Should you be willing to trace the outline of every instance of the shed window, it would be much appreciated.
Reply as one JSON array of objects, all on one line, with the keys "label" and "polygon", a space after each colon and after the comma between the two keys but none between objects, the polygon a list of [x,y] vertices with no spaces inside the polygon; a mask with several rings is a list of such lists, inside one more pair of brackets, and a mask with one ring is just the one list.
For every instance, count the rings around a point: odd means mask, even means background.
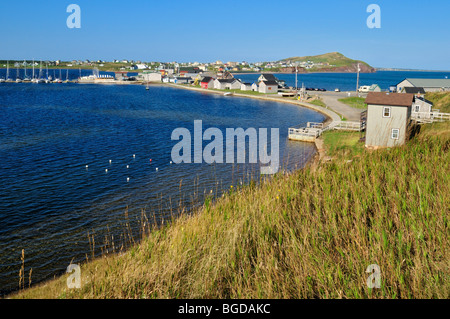
[{"label": "shed window", "polygon": [[391,136],[392,139],[398,139],[399,137],[399,129],[392,129]]},{"label": "shed window", "polygon": [[383,110],[383,117],[391,117],[391,108],[389,107],[384,107]]},{"label": "shed window", "polygon": [[415,112],[419,112],[420,110],[420,105],[416,105],[415,108]]}]

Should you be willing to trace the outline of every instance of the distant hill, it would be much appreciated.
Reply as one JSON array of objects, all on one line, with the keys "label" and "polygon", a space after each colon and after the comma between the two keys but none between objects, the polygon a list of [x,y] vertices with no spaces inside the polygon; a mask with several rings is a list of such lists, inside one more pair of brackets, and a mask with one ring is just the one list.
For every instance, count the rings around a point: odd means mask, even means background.
[{"label": "distant hill", "polygon": [[301,72],[347,72],[351,73],[353,72],[357,72],[357,64],[360,63],[360,68],[362,73],[371,73],[377,70],[365,62],[351,59],[338,52],[333,52],[320,55],[312,56],[296,57],[292,57],[281,60],[281,61],[286,62],[302,62],[305,64],[309,63],[310,68],[307,68],[306,65],[302,68]]}]

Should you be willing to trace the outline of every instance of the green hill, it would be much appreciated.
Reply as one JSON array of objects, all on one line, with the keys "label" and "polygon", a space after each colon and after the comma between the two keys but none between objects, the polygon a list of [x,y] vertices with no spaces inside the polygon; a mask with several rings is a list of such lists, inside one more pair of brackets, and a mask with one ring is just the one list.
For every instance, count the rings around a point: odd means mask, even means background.
[{"label": "green hill", "polygon": [[367,63],[363,61],[351,59],[338,52],[328,53],[314,56],[292,57],[281,60],[281,61],[300,62],[311,62],[315,65],[309,70],[315,70],[332,71],[334,70],[346,72],[351,72],[356,71],[357,64],[360,63],[361,72],[373,72],[376,70]]}]

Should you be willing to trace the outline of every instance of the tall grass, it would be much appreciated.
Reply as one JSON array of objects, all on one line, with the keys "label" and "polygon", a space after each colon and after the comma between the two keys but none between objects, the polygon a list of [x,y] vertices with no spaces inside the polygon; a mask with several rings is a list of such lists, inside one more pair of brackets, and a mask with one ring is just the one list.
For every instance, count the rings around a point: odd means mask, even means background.
[{"label": "tall grass", "polygon": [[[65,284],[66,276],[21,292],[14,297],[27,298],[450,298],[449,247],[449,144],[450,130],[447,122],[424,130],[405,146],[363,154],[348,164],[349,153],[314,168],[310,167],[290,174],[279,174],[261,184],[230,188],[229,193],[213,203],[208,199],[195,215],[178,217],[169,224],[148,232],[142,241],[123,253],[108,255],[82,265],[82,288],[69,290]],[[368,288],[366,268],[372,264],[378,264],[381,270],[381,288]]]}]

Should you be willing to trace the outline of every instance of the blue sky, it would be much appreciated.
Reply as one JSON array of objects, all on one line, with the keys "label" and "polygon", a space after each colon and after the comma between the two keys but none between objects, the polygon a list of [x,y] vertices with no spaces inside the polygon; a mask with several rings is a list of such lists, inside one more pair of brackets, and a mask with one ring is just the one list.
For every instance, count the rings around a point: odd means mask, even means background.
[{"label": "blue sky", "polygon": [[[250,62],[276,60],[293,56],[313,55],[337,51],[351,58],[363,60],[374,66],[439,70],[450,70],[450,25],[448,21],[450,1],[446,0],[370,0],[274,1],[258,0],[242,1],[228,0],[224,1],[134,0],[125,1],[113,0],[18,0],[0,2],[0,59],[60,59],[64,60],[81,59],[131,59],[147,61],[242,61]],[[65,9],[72,3],[78,4],[81,9],[81,29],[69,29],[66,25],[68,14]],[[366,11],[367,6],[373,3],[381,7],[381,29],[369,29],[365,23],[369,15]]]}]

